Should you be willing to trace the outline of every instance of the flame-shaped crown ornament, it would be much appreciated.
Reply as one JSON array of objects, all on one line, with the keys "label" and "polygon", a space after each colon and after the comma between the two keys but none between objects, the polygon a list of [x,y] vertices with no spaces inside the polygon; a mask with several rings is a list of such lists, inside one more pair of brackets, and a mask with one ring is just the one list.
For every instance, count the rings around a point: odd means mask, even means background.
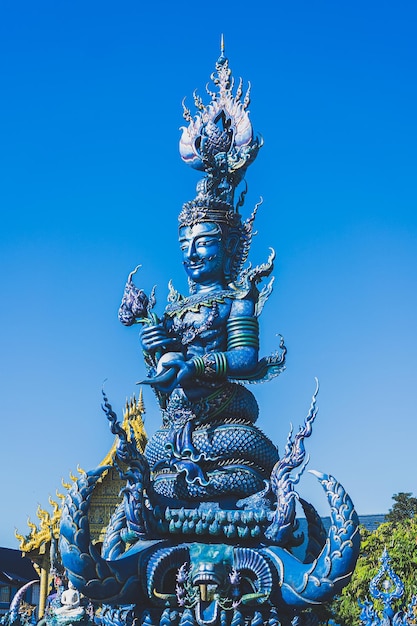
[{"label": "flame-shaped crown ornament", "polygon": [[244,192],[235,208],[234,203],[234,194],[237,187],[244,177],[247,167],[255,160],[263,139],[254,135],[247,108],[250,102],[250,83],[243,99],[242,79],[240,79],[235,95],[233,93],[234,83],[228,61],[224,54],[224,45],[222,40],[220,56],[216,63],[216,71],[210,76],[219,92],[213,92],[206,87],[207,93],[212,99],[208,105],[204,105],[202,99],[194,91],[194,104],[198,110],[194,118],[183,102],[184,118],[190,124],[181,128],[180,151],[181,158],[193,168],[205,172],[205,176],[197,184],[197,196],[191,201],[185,203],[179,216],[180,225],[190,225],[198,222],[207,221],[234,225],[241,219],[237,212],[243,201]]}]

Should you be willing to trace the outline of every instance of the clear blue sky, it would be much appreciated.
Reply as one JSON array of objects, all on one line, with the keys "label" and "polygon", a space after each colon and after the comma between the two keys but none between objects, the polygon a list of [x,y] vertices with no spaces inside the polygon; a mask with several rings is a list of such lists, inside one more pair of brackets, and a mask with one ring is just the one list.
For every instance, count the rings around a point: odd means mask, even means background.
[{"label": "clear blue sky", "polygon": [[[255,388],[262,409],[259,424],[282,449],[291,420],[297,428],[308,409],[316,375],[320,379],[319,414],[309,446],[310,468],[332,473],[346,486],[360,514],[387,512],[394,491],[417,491],[415,464],[417,441],[416,399],[417,351],[416,309],[417,245],[417,82],[416,5],[415,1],[229,1],[226,5],[182,2],[2,0],[0,11],[0,171],[1,339],[0,546],[17,547],[13,527],[25,534],[28,514],[34,520],[38,503],[48,509],[48,498],[75,467],[95,468],[113,442],[100,406],[102,381],[119,416],[126,398],[138,390],[135,383],[144,376],[136,329],[122,328],[116,316],[127,273],[139,262],[144,266],[136,281],[146,289],[158,284],[158,311],[163,312],[169,277],[179,289],[186,290],[176,238],[177,215],[183,202],[193,197],[198,175],[181,162],[177,151],[184,95],[190,104],[195,87],[201,95],[218,56],[221,31],[233,72],[252,83],[251,117],[266,143],[247,175],[249,190],[246,211],[263,195],[251,260],[263,262],[271,245],[277,250],[276,287],[262,315],[262,354],[276,347],[275,333],[283,333],[289,350],[287,371],[271,384]],[[298,491],[326,514],[325,498],[312,475],[304,475]],[[146,428],[151,434],[161,421],[151,390],[145,390]]]}]

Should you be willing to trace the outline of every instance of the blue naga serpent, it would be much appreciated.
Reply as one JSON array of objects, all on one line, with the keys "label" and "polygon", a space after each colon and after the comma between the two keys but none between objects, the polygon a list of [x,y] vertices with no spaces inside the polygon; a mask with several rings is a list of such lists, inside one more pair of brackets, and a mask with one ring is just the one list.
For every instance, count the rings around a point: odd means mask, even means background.
[{"label": "blue naga serpent", "polygon": [[[292,547],[297,542],[294,502],[298,497],[293,487],[300,475],[293,477],[293,470],[305,463],[304,438],[309,436],[316,413],[316,389],[311,407],[304,424],[294,436],[289,436],[284,457],[273,466],[268,488],[237,503],[240,508],[227,512],[212,505],[174,509],[155,504],[153,486],[146,456],[139,452],[122,428],[105,395],[104,408],[114,433],[119,437],[117,452],[120,473],[127,480],[122,502],[116,510],[109,525],[101,553],[91,542],[88,518],[89,501],[96,485],[107,468],[101,467],[82,476],[67,496],[61,520],[60,553],[69,578],[80,591],[94,602],[116,607],[111,612],[113,623],[120,606],[131,604],[162,612],[167,603],[175,606],[180,615],[188,610],[204,611],[204,604],[199,596],[203,567],[207,569],[205,580],[210,580],[220,589],[211,610],[251,611],[255,608],[263,614],[275,607],[282,623],[293,618],[295,612],[313,607],[331,598],[342,589],[351,576],[359,549],[358,519],[352,503],[342,486],[331,476],[314,472],[326,493],[330,508],[331,525],[327,534],[313,506],[299,498],[308,522],[308,539],[303,558],[297,558]],[[239,528],[259,528],[258,536],[249,535],[248,545],[239,545]],[[180,593],[173,581],[182,577],[184,581]],[[239,585],[232,586],[233,572],[238,572]],[[213,554],[213,545],[217,546],[220,557]],[[210,554],[204,537],[210,537]],[[216,532],[210,532],[217,520]],[[201,534],[197,530],[199,521],[202,527]]]}]

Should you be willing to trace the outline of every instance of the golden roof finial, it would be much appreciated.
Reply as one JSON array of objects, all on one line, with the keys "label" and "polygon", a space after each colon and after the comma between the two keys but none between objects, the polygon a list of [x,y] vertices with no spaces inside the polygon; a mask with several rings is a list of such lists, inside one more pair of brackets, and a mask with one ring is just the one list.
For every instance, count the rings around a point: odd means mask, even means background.
[{"label": "golden roof finial", "polygon": [[37,510],[37,515],[41,523],[41,528],[43,528],[49,525],[50,520],[50,516],[49,512],[42,508],[40,504],[39,503]]},{"label": "golden roof finial", "polygon": [[31,523],[30,517],[28,517],[27,522],[27,524],[31,530],[31,534],[36,533],[38,530],[37,526],[32,522]]},{"label": "golden roof finial", "polygon": [[146,412],[144,403],[143,398],[143,388],[141,387],[140,389],[138,402],[137,403],[137,408],[141,415],[145,413]]},{"label": "golden roof finial", "polygon": [[135,402],[135,396],[129,400],[130,399],[126,398],[125,406],[123,414],[123,424],[124,426],[128,419],[132,409],[132,401]]},{"label": "golden roof finial", "polygon": [[68,490],[71,489],[71,485],[70,483],[66,483],[63,477],[61,480],[61,482],[62,486],[66,489]]},{"label": "golden roof finial", "polygon": [[60,507],[59,503],[53,500],[51,496],[50,495],[48,500],[53,509],[53,517],[54,517],[58,514]]},{"label": "golden roof finial", "polygon": [[223,32],[221,35],[221,42],[220,47],[221,55],[224,55],[225,49],[224,36]]},{"label": "golden roof finial", "polygon": [[55,491],[57,497],[61,500],[61,502],[66,499],[64,498],[66,497],[65,495],[60,493],[58,490],[59,489],[56,489],[56,493]]}]

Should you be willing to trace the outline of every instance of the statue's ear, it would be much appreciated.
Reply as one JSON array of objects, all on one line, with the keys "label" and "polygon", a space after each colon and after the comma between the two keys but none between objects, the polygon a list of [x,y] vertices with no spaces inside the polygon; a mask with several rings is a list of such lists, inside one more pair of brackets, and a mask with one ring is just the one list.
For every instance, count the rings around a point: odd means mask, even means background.
[{"label": "statue's ear", "polygon": [[237,248],[239,243],[239,237],[237,233],[235,234],[229,234],[229,235],[226,241],[225,250],[227,255],[231,257],[233,257],[236,253]]}]

